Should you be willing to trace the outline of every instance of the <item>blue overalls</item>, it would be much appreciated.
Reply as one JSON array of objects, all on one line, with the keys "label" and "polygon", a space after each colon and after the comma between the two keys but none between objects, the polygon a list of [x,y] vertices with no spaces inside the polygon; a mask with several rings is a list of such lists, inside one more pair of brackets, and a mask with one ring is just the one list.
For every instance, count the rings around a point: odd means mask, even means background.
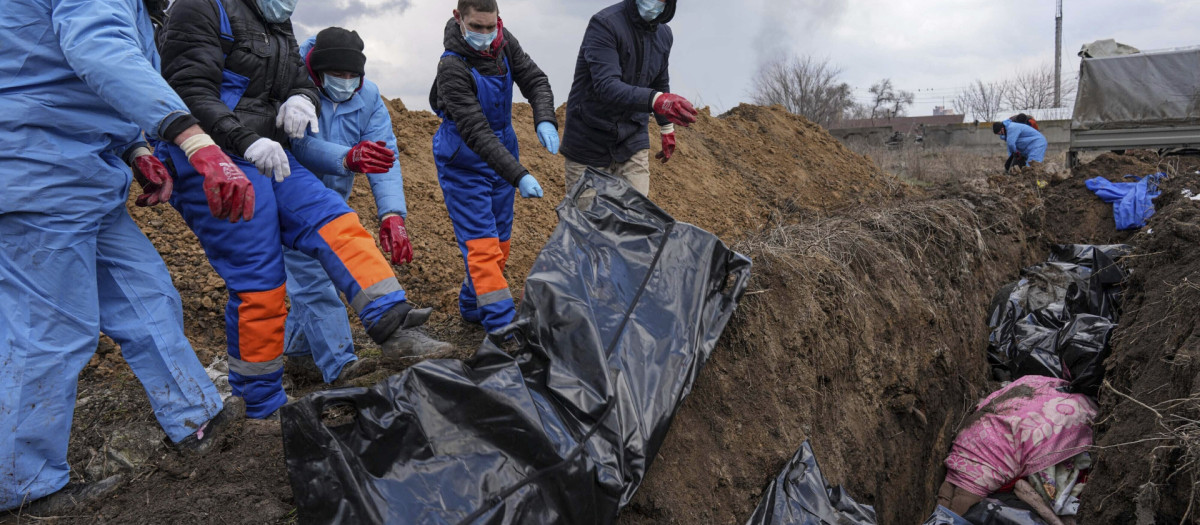
[{"label": "blue overalls", "polygon": [[[232,393],[245,399],[248,417],[259,418],[270,415],[287,401],[282,385],[286,303],[284,246],[318,259],[338,290],[346,296],[368,330],[389,310],[407,299],[391,268],[349,205],[288,153],[292,174],[280,184],[259,172],[254,164],[230,153],[232,160],[242,169],[255,188],[255,209],[252,221],[234,223],[214,218],[209,210],[201,176],[190,165],[181,149],[173,145],[160,145],[155,152],[176,175],[175,190],[170,201],[198,237],[213,268],[225,281],[230,296],[226,308],[226,332]],[[232,109],[236,107],[250,80],[225,69],[219,96]],[[220,0],[221,39],[232,40],[232,30]]]},{"label": "blue overalls", "polygon": [[[509,254],[514,214],[515,187],[496,173],[486,162],[463,142],[455,123],[439,110],[443,121],[433,139],[433,153],[445,202],[466,267],[466,276],[459,295],[460,312],[466,321],[481,323],[488,332],[495,332],[512,322],[516,312],[513,297],[503,274]],[[483,76],[472,67],[480,105],[493,131],[513,156],[519,160],[518,142],[512,122],[513,76],[505,56],[505,76]],[[442,57],[455,56],[465,60],[462,56],[447,50]]]},{"label": "blue overalls", "polygon": [[0,512],[57,492],[69,482],[68,445],[75,410],[78,378],[95,352],[101,331],[117,342],[126,361],[146,390],[155,417],[172,442],[182,441],[222,410],[221,398],[184,335],[182,302],[162,259],[125,208],[132,174],[119,155],[145,131],[156,135],[188,109],[159,75],[151,21],[142,0],[33,0],[4,3],[0,11],[0,178],[0,424]]}]

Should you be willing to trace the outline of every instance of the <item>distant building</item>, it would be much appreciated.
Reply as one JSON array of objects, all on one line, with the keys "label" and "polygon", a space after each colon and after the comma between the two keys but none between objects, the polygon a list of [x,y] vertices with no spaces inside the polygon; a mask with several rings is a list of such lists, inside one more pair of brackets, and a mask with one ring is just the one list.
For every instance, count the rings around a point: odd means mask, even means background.
[{"label": "distant building", "polygon": [[955,114],[953,109],[949,109],[943,106],[934,107],[932,115],[935,116],[947,116]]},{"label": "distant building", "polygon": [[847,120],[837,122],[830,126],[830,130],[884,127],[889,127],[893,130],[905,133],[912,133],[917,131],[923,126],[943,126],[963,123],[965,115],[936,115],[934,116],[904,117]]}]

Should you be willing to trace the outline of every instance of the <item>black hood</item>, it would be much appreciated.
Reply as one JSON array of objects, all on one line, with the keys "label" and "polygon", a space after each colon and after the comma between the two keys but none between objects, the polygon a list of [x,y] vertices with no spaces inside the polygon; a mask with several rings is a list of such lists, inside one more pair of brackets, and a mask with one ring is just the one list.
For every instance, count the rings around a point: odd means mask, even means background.
[{"label": "black hood", "polygon": [[675,17],[677,0],[666,0],[666,7],[661,15],[651,22],[647,22],[642,18],[638,9],[636,0],[624,0],[625,8],[626,13],[635,24],[646,29],[655,30],[659,24],[667,24]]}]

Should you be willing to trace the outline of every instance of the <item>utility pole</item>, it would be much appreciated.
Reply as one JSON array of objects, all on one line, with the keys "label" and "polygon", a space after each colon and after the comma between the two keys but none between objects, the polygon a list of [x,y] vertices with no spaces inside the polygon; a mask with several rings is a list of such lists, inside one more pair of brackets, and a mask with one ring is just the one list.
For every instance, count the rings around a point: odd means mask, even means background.
[{"label": "utility pole", "polygon": [[1055,71],[1055,78],[1054,99],[1056,108],[1062,107],[1062,88],[1061,84],[1062,74],[1062,45],[1063,23],[1063,4],[1062,0],[1057,0],[1056,25]]}]

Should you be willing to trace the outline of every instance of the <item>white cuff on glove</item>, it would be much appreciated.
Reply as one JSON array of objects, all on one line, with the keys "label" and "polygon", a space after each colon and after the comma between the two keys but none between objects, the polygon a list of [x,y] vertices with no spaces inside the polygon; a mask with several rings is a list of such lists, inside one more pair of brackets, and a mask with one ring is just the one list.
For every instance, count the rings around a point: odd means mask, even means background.
[{"label": "white cuff on glove", "polygon": [[660,126],[660,134],[666,135],[667,134],[671,134],[675,133],[675,125],[672,123]]},{"label": "white cuff on glove", "polygon": [[193,154],[204,147],[216,145],[214,140],[209,135],[201,133],[188,138],[180,146],[184,153],[189,160]]}]

